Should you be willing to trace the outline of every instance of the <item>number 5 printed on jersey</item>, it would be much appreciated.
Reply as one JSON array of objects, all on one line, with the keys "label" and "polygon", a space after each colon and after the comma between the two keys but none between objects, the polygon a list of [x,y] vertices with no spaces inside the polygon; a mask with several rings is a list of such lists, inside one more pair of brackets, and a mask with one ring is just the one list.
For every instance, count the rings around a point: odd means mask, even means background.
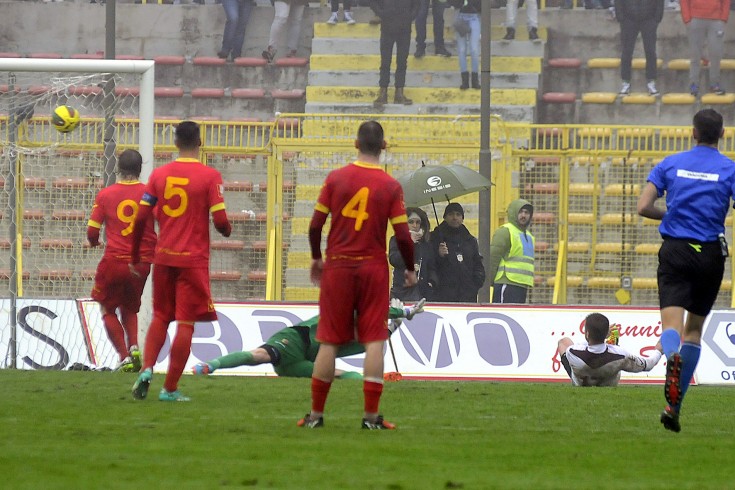
[{"label": "number 5 printed on jersey", "polygon": [[188,206],[188,195],[186,191],[183,187],[189,184],[189,178],[168,176],[166,179],[166,185],[164,191],[164,198],[168,201],[177,196],[181,199],[178,207],[173,208],[166,204],[162,207],[163,212],[168,216],[175,218],[184,214]]}]

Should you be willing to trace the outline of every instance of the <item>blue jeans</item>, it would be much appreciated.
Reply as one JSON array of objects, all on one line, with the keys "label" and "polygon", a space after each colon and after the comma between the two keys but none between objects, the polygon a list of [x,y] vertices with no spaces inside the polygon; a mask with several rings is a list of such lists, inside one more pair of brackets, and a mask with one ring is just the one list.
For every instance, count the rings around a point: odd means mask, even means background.
[{"label": "blue jeans", "polygon": [[419,11],[415,19],[416,39],[416,48],[425,48],[427,21],[429,7],[431,3],[432,8],[434,43],[435,50],[444,48],[444,12],[446,8],[446,4],[441,3],[437,0],[421,0]]},{"label": "blue jeans", "polygon": [[246,27],[253,5],[252,0],[222,0],[222,4],[227,19],[225,25],[221,52],[225,55],[232,54],[233,58],[240,57],[245,36]]},{"label": "blue jeans", "polygon": [[461,13],[457,12],[456,15],[465,19],[470,24],[470,31],[467,35],[463,36],[456,33],[456,38],[459,63],[461,72],[468,72],[467,61],[467,49],[469,43],[469,49],[471,60],[471,70],[474,74],[479,72],[480,40],[481,31],[480,22],[480,14],[472,13]]}]

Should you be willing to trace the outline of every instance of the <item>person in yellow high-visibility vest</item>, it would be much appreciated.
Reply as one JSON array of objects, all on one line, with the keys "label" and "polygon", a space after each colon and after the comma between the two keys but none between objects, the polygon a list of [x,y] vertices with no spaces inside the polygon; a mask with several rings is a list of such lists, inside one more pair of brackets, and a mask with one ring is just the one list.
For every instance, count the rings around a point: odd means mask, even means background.
[{"label": "person in yellow high-visibility vest", "polygon": [[490,263],[488,277],[492,278],[494,287],[492,303],[526,303],[528,289],[534,286],[534,249],[535,239],[528,230],[533,214],[533,207],[530,202],[522,199],[516,199],[508,206],[508,221],[496,230],[491,241]]}]

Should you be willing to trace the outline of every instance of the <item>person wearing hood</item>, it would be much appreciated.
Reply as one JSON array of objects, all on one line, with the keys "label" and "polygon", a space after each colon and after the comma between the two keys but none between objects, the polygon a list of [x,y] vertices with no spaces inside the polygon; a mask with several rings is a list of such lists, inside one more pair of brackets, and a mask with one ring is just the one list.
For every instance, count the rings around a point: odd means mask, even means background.
[{"label": "person wearing hood", "polygon": [[535,239],[528,230],[533,214],[533,207],[530,202],[519,198],[510,203],[507,211],[508,217],[507,222],[496,230],[492,238],[491,245],[489,274],[493,281],[494,290],[492,299],[492,303],[526,303],[528,289],[534,286],[534,251]]},{"label": "person wearing hood", "polygon": [[434,289],[437,283],[436,256],[429,239],[430,224],[427,214],[419,208],[409,207],[406,212],[408,219],[408,226],[414,246],[414,265],[418,278],[418,284],[408,287],[404,285],[404,272],[406,268],[395,237],[391,237],[389,245],[389,261],[393,268],[393,285],[391,291],[391,298],[396,298],[402,301],[418,301],[423,298],[433,301]]},{"label": "person wearing hood", "polygon": [[479,289],[483,286],[486,276],[477,240],[464,225],[464,210],[459,203],[449,203],[444,212],[444,221],[431,233],[431,242],[437,255],[437,270],[438,282],[434,296],[434,301],[441,302],[457,302],[476,303]]}]

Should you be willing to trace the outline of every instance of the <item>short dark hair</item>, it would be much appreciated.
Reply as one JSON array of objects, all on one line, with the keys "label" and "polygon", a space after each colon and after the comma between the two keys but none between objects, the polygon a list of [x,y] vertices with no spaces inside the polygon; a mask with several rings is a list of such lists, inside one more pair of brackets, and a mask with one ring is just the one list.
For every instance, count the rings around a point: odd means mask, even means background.
[{"label": "short dark hair", "polygon": [[604,342],[609,333],[610,325],[608,318],[600,313],[590,313],[585,319],[585,330],[587,333],[590,343],[600,343]]},{"label": "short dark hair", "polygon": [[358,148],[360,152],[370,155],[379,156],[383,148],[384,136],[384,132],[382,126],[377,121],[371,120],[362,123],[359,128],[357,137],[358,143]]},{"label": "short dark hair", "polygon": [[192,121],[183,121],[176,126],[175,133],[175,145],[182,150],[192,150],[201,146],[200,125]]},{"label": "short dark hair", "polygon": [[121,153],[118,159],[118,170],[121,175],[135,177],[139,177],[142,167],[142,157],[140,153],[133,149],[127,149]]},{"label": "short dark hair", "polygon": [[717,144],[722,134],[723,126],[723,116],[715,110],[710,108],[698,111],[693,118],[693,125],[697,132],[697,142],[704,144]]}]

